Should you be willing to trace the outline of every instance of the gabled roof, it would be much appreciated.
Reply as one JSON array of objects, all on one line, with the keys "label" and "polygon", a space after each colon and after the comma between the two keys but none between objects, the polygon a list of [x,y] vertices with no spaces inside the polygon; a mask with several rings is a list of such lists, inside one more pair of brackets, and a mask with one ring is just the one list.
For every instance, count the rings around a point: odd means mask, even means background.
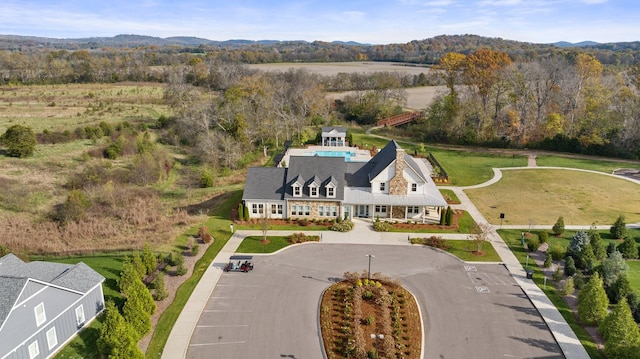
[{"label": "gabled roof", "polygon": [[323,135],[328,134],[332,132],[334,133],[346,135],[346,131],[347,131],[345,127],[337,126],[332,126],[334,127],[329,126],[325,126],[323,127],[322,128],[322,133]]},{"label": "gabled roof", "polygon": [[11,310],[27,282],[31,279],[69,289],[75,291],[85,293],[92,288],[104,281],[105,278],[82,262],[75,265],[37,261],[26,263],[11,253],[0,258],[0,327],[1,327]]},{"label": "gabled roof", "polygon": [[312,184],[318,187],[320,187],[320,186],[322,183],[320,179],[317,175],[314,175],[306,184],[310,186]]},{"label": "gabled roof", "polygon": [[[286,177],[286,182],[285,198],[290,199],[300,199],[301,197],[293,197],[291,186],[297,178],[318,178],[321,184],[325,185],[330,181],[336,186],[335,197],[331,197],[332,200],[341,200],[343,197],[345,182],[344,177],[346,166],[345,161],[343,157],[300,156],[291,156],[289,166]],[[306,185],[302,192],[301,198],[318,199],[318,197],[309,197],[308,189]],[[326,198],[326,191],[320,190],[319,198]]]},{"label": "gabled roof", "polygon": [[397,149],[402,149],[399,145],[395,140],[391,140],[388,144],[369,161],[371,167],[368,176],[369,181],[376,177],[393,162],[396,158],[396,153]]},{"label": "gabled roof", "polygon": [[245,187],[242,199],[245,200],[254,200],[258,199],[265,200],[283,200],[284,196],[284,183],[287,170],[286,168],[278,167],[251,167],[248,171]]}]

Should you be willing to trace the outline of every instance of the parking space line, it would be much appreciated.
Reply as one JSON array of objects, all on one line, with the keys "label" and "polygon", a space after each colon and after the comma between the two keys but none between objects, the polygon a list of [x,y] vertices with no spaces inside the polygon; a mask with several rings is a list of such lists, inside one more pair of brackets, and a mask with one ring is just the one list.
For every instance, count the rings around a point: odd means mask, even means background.
[{"label": "parking space line", "polygon": [[234,344],[243,344],[246,342],[244,341],[237,341],[233,342],[228,342],[210,343],[203,343],[189,344],[190,347],[207,346],[223,345]]}]

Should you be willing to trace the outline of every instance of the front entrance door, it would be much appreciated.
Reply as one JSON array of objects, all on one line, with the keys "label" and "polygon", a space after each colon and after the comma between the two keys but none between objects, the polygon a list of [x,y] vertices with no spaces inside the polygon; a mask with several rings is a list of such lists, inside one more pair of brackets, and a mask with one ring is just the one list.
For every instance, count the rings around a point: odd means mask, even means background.
[{"label": "front entrance door", "polygon": [[357,216],[360,218],[369,218],[369,206],[367,205],[358,205],[357,208]]}]

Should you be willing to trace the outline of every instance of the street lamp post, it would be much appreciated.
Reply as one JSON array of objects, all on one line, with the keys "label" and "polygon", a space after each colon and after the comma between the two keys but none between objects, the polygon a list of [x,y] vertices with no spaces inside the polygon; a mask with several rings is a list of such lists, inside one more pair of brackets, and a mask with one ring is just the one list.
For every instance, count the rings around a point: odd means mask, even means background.
[{"label": "street lamp post", "polygon": [[375,256],[375,255],[370,254],[366,254],[366,257],[368,257],[368,266],[367,279],[370,279],[371,267],[371,259],[376,257]]},{"label": "street lamp post", "polygon": [[370,334],[370,337],[373,339],[375,339],[374,345],[376,353],[377,355],[378,351],[378,346],[377,348],[378,339],[384,339],[384,335],[382,334]]}]

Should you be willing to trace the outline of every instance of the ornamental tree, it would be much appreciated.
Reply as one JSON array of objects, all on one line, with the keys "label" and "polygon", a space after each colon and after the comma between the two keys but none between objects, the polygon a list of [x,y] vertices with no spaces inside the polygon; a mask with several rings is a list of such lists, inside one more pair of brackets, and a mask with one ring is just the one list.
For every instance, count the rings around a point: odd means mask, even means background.
[{"label": "ornamental tree", "polygon": [[609,301],[606,293],[604,289],[602,280],[597,272],[595,272],[583,288],[578,295],[578,316],[586,325],[598,325],[608,315],[607,308],[608,310]]},{"label": "ornamental tree", "polygon": [[620,303],[614,307],[612,311],[601,324],[599,330],[605,339],[605,347],[604,351],[608,358],[612,359],[623,358],[640,358],[640,330],[635,322],[626,299],[622,299]]},{"label": "ornamental tree", "polygon": [[610,234],[616,239],[621,239],[625,237],[626,233],[626,226],[625,219],[624,215],[620,215],[610,229]]},{"label": "ornamental tree", "polygon": [[553,233],[558,236],[562,234],[564,232],[565,228],[565,226],[563,216],[560,216],[552,228]]}]

